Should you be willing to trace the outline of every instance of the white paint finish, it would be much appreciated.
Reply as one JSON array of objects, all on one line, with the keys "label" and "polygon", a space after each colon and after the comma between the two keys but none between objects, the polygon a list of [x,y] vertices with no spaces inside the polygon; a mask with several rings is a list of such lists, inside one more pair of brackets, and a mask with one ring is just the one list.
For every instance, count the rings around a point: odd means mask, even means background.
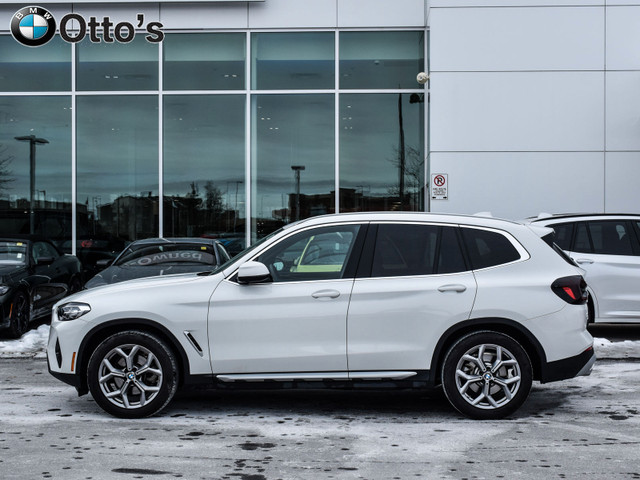
[{"label": "white paint finish", "polygon": [[606,175],[605,190],[605,204],[607,212],[623,212],[640,213],[640,188],[638,188],[638,180],[640,177],[640,152],[606,152],[605,175]]},{"label": "white paint finish", "polygon": [[606,77],[606,147],[608,151],[617,150],[640,150],[640,88],[640,71],[634,72],[607,72]]},{"label": "white paint finish", "polygon": [[165,29],[201,29],[206,28],[233,29],[244,29],[248,27],[248,8],[246,4],[199,4],[189,5],[188,8],[182,5],[169,3],[160,5],[160,18]]},{"label": "white paint finish", "polygon": [[635,47],[640,43],[640,5],[635,6],[619,7],[607,7],[606,18],[606,61],[608,70],[636,70],[640,69],[640,49]]},{"label": "white paint finish", "polygon": [[[209,319],[210,345],[213,372],[227,374],[254,373],[347,371],[346,342],[346,318],[353,279],[306,282],[241,285],[227,281],[221,282],[211,299]],[[313,294],[324,289],[336,290],[340,295],[335,298],[315,299]]]},{"label": "white paint finish", "polygon": [[530,70],[602,70],[604,66],[604,8],[600,7],[565,8],[462,8],[434,9],[431,13],[431,71],[507,71]]},{"label": "white paint finish", "polygon": [[[431,92],[431,152],[446,151],[597,151],[604,150],[604,72],[510,72],[506,73],[432,73],[430,82]],[[447,172],[432,165],[432,171]]]},{"label": "white paint finish", "polygon": [[336,24],[336,0],[316,0],[312,1],[290,0],[269,0],[262,3],[254,3],[249,5],[249,28],[257,29],[264,28],[308,28],[312,27],[323,28],[334,28]]},{"label": "white paint finish", "polygon": [[489,211],[496,217],[521,219],[544,212],[602,212],[604,208],[604,152],[567,153],[551,152],[480,152],[476,153],[432,153],[432,171],[446,171],[449,175],[449,200],[431,200],[431,211],[444,213],[451,212],[472,214],[479,211]]},{"label": "white paint finish", "polygon": [[419,0],[337,0],[338,26],[343,28],[356,27],[425,27],[425,0]]},{"label": "white paint finish", "polygon": [[[357,279],[354,285],[348,319],[348,361],[350,370],[407,369],[425,370],[430,368],[431,356],[440,335],[454,322],[461,322],[469,317],[476,292],[475,280],[471,271],[457,274],[386,278],[369,278]],[[464,291],[438,291],[439,286],[455,284],[467,287]]]}]

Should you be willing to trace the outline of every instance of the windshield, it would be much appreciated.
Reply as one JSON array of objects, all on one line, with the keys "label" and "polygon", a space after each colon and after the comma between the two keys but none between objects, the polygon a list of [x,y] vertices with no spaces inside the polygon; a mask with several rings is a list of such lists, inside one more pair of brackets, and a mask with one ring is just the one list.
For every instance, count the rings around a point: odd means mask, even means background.
[{"label": "windshield", "polygon": [[27,258],[27,244],[23,242],[14,242],[0,241],[0,265],[19,265],[26,264]]}]

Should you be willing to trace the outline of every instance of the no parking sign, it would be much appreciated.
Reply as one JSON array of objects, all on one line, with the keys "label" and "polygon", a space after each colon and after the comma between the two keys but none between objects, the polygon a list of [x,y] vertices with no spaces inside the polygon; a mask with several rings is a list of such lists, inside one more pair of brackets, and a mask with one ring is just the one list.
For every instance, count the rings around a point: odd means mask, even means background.
[{"label": "no parking sign", "polygon": [[438,173],[440,174],[431,174],[431,198],[435,200],[448,198],[448,174]]}]

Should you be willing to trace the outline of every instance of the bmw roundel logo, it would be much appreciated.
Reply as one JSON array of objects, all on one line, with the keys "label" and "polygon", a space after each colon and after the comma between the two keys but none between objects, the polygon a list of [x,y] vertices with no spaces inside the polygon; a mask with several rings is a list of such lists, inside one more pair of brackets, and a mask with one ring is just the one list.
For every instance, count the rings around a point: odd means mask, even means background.
[{"label": "bmw roundel logo", "polygon": [[56,23],[52,14],[47,10],[41,7],[35,6],[28,6],[21,9],[14,14],[11,20],[11,32],[15,40],[24,45],[32,47],[42,46],[51,40],[55,34],[56,28]]}]

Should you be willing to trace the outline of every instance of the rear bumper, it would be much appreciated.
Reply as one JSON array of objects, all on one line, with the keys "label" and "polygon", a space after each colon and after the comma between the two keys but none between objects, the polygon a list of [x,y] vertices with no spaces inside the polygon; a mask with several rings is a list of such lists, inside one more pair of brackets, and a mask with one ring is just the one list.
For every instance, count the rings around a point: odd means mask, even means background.
[{"label": "rear bumper", "polygon": [[585,376],[590,374],[596,361],[595,351],[592,346],[585,350],[579,355],[547,363],[542,366],[540,382],[545,383],[557,381],[576,377],[577,376]]}]

